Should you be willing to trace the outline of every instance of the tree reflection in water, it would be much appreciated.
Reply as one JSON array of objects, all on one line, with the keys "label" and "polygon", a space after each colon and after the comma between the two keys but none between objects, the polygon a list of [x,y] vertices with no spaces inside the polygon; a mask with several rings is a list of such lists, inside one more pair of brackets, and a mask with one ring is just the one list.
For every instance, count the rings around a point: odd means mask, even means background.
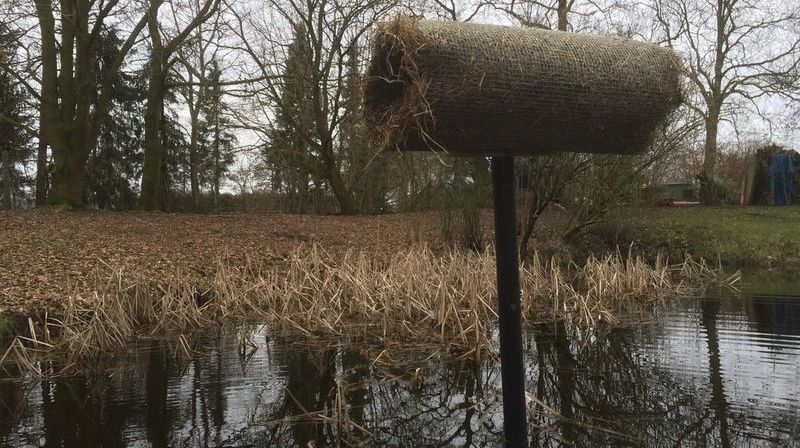
[{"label": "tree reflection in water", "polygon": [[[193,360],[179,359],[167,341],[151,340],[113,372],[68,381],[0,382],[0,446],[130,446],[138,443],[156,447],[233,446],[355,446],[498,446],[502,441],[499,365],[491,355],[477,361],[463,352],[428,358],[431,350],[400,355],[395,362],[374,361],[383,348],[339,346],[299,347],[288,340],[273,339],[249,359],[237,356],[235,333],[220,332],[207,336]],[[800,443],[796,389],[781,392],[768,404],[743,398],[743,391],[753,383],[785,380],[791,385],[800,363],[800,340],[796,323],[800,306],[778,301],[772,310],[761,300],[758,304],[699,300],[669,318],[645,327],[588,333],[563,322],[535,325],[528,333],[526,366],[531,412],[531,447],[589,446],[785,446]],[[735,353],[747,369],[726,369]],[[413,372],[419,368],[426,379],[411,387]],[[297,418],[312,411],[316,417]],[[789,366],[778,372],[775,365]],[[335,407],[344,402],[347,410]]]}]

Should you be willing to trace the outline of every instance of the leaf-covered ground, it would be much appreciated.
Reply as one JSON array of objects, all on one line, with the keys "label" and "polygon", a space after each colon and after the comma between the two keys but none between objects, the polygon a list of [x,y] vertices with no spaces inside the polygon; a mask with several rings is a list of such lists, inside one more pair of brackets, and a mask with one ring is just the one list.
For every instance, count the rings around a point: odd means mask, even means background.
[{"label": "leaf-covered ground", "polygon": [[[383,254],[392,253],[420,242],[436,247],[442,246],[441,215],[436,212],[345,217],[337,216],[275,214],[252,215],[206,215],[87,211],[71,212],[44,210],[0,211],[0,314],[27,315],[59,309],[67,294],[87,294],[90,274],[122,268],[127,272],[137,271],[157,280],[177,271],[196,273],[200,277],[213,275],[218,260],[224,259],[232,263],[254,258],[270,263],[280,263],[297,245],[317,243],[327,251],[336,253],[350,248]],[[796,272],[800,265],[800,207],[655,208],[647,207],[622,207],[611,211],[605,224],[592,228],[577,247],[567,248],[559,243],[558,230],[564,228],[565,212],[548,212],[538,224],[534,246],[546,252],[571,251],[578,256],[589,251],[600,253],[631,245],[654,258],[656,252],[667,253],[672,260],[681,260],[686,253],[712,260],[720,259],[728,268],[780,268]],[[482,219],[486,243],[491,243],[492,219],[488,209]]]},{"label": "leaf-covered ground", "polygon": [[257,215],[201,215],[128,212],[124,213],[96,211],[62,212],[54,210],[25,210],[21,211],[0,211],[0,314],[28,314],[57,309],[66,295],[86,292],[87,280],[91,274],[112,266],[156,277],[179,269],[203,274],[212,272],[218,259],[225,259],[233,262],[254,256],[267,262],[279,262],[297,245],[318,243],[327,250],[335,252],[351,248],[384,253],[395,251],[420,241],[436,244],[439,234],[439,219],[436,213],[349,217],[335,216],[271,214]]}]

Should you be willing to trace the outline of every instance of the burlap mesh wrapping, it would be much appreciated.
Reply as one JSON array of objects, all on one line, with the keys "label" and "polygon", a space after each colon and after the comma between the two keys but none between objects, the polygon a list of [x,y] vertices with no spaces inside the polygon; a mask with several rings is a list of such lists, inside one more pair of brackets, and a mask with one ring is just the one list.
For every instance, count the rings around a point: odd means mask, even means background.
[{"label": "burlap mesh wrapping", "polygon": [[552,31],[450,22],[420,21],[400,17],[393,21],[380,24],[376,33],[372,57],[365,84],[365,111],[368,123],[375,129],[378,145],[385,149],[417,150],[436,149],[475,154],[533,154],[560,151],[606,153],[636,153],[645,150],[656,127],[681,101],[682,94],[679,59],[672,51],[652,45],[619,38],[592,36]]}]

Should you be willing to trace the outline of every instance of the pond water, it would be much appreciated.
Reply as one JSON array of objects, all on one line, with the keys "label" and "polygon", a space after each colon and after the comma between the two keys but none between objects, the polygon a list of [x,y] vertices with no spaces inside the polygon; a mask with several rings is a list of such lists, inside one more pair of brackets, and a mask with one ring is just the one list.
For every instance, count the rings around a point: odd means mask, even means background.
[{"label": "pond water", "polygon": [[[269,339],[264,328],[253,328],[250,339],[259,347],[249,358],[239,356],[236,332],[205,335],[199,343],[201,350],[191,360],[175,355],[175,341],[145,340],[111,372],[82,379],[51,381],[0,381],[0,446],[96,446],[187,447],[204,446],[336,446],[338,433],[340,446],[501,446],[502,420],[499,398],[500,366],[488,355],[478,362],[452,354],[431,356],[431,350],[408,350],[388,356],[378,347],[358,348],[299,345],[287,340]],[[654,321],[638,327],[588,335],[562,323],[539,325],[528,332],[526,364],[531,422],[531,446],[800,446],[800,296],[750,294],[743,298],[724,293],[722,297],[676,301],[660,311]]]}]

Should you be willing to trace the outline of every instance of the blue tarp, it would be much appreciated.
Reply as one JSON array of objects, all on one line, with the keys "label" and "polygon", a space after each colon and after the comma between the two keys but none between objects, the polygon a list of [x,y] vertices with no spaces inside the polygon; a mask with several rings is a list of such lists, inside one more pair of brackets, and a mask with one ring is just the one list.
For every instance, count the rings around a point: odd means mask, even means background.
[{"label": "blue tarp", "polygon": [[794,177],[795,171],[792,159],[787,154],[781,153],[776,155],[769,167],[768,173],[770,178],[771,194],[774,205],[787,205],[791,204],[795,195],[794,188]]}]

